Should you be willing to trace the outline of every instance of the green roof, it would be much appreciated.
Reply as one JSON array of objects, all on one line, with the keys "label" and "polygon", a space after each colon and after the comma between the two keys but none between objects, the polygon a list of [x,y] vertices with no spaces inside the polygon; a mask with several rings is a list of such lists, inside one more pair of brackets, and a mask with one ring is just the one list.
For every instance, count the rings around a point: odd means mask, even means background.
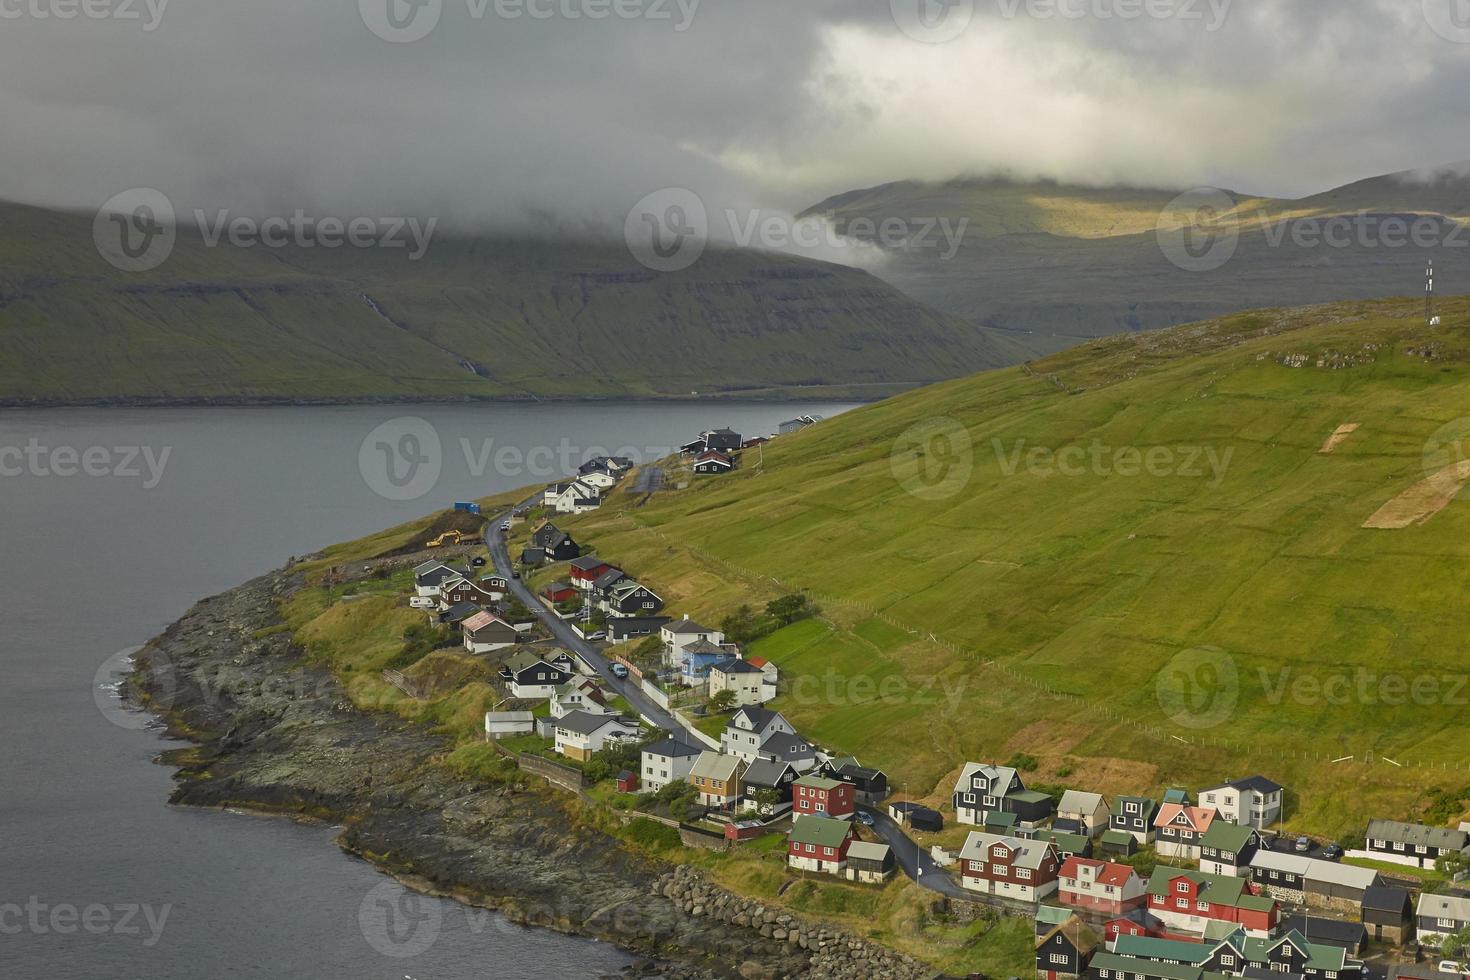
[{"label": "green roof", "polygon": [[810,787],[829,791],[843,785],[841,781],[815,775],[806,775],[796,780],[793,785]]},{"label": "green roof", "polygon": [[1202,846],[1216,848],[1237,854],[1248,842],[1254,831],[1250,828],[1216,819],[1199,841]]},{"label": "green roof", "polygon": [[1036,918],[1038,922],[1054,925],[1060,924],[1072,916],[1072,910],[1064,907],[1042,905],[1037,908]]},{"label": "green roof", "polygon": [[1046,801],[1052,798],[1048,794],[1037,791],[1029,790],[1021,790],[1007,794],[1007,799],[1012,799],[1028,803],[1038,803]]},{"label": "green roof", "polygon": [[1197,965],[1209,959],[1213,952],[1213,948],[1202,943],[1120,934],[1114,944],[1114,952],[1119,955],[1148,959],[1157,958],[1179,961],[1186,964]]},{"label": "green roof", "polygon": [[1245,879],[1165,866],[1158,866],[1149,880],[1147,891],[1151,894],[1171,895],[1169,883],[1180,877],[1186,877],[1201,887],[1201,898],[1211,903],[1254,911],[1267,911],[1275,905],[1275,901],[1267,897],[1251,895],[1247,890]]},{"label": "green roof", "polygon": [[1103,843],[1119,845],[1126,845],[1130,842],[1136,843],[1136,839],[1130,834],[1125,831],[1111,829],[1106,831],[1101,835],[1100,839]]},{"label": "green roof", "polygon": [[1167,980],[1201,980],[1203,972],[1200,967],[1194,966],[1153,962],[1104,952],[1095,954],[1090,963],[1091,970],[1101,969],[1122,971],[1131,974],[1142,974],[1146,976],[1167,978]]},{"label": "green roof", "polygon": [[1243,952],[1247,959],[1254,963],[1264,963],[1268,961],[1267,952],[1281,943],[1289,941],[1308,956],[1307,967],[1324,971],[1339,971],[1343,969],[1346,959],[1346,951],[1339,947],[1311,943],[1296,929],[1274,939],[1246,939]]},{"label": "green roof", "polygon": [[793,824],[788,837],[789,842],[836,848],[841,846],[848,836],[852,829],[851,825],[844,821],[818,816],[802,816]]},{"label": "green roof", "polygon": [[991,812],[986,816],[985,826],[990,827],[1013,828],[1016,824],[1018,819],[1016,814],[1005,812]]},{"label": "green roof", "polygon": [[1074,854],[1080,854],[1085,851],[1090,840],[1089,836],[1051,831],[1044,831],[1037,835],[1037,840],[1049,841],[1056,845],[1059,851],[1063,851]]}]

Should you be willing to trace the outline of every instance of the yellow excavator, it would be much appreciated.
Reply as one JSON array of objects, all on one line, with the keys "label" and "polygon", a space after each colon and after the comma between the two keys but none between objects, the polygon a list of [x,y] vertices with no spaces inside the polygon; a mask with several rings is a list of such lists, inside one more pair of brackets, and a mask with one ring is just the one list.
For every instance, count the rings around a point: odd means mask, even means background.
[{"label": "yellow excavator", "polygon": [[467,539],[472,541],[473,538],[458,530],[448,530],[427,542],[426,547],[435,548],[447,545],[457,545],[465,543]]}]

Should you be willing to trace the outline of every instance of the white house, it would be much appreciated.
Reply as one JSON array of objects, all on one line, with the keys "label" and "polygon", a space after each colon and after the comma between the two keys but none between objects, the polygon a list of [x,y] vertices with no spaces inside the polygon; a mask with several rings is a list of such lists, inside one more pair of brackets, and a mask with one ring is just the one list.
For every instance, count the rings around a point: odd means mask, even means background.
[{"label": "white house", "polygon": [[1446,937],[1470,926],[1470,897],[1460,897],[1447,895],[1423,893],[1419,898],[1416,913],[1417,934],[1422,941],[1430,945],[1441,945]]},{"label": "white house", "polygon": [[432,560],[415,567],[414,572],[416,594],[421,597],[431,597],[436,599],[440,596],[442,583],[452,579],[463,578],[466,574],[439,561]]},{"label": "white house", "polygon": [[580,475],[579,480],[599,490],[608,489],[616,484],[617,479],[605,470],[593,469]]},{"label": "white house", "polygon": [[724,642],[724,632],[706,627],[690,619],[686,614],[682,619],[669,622],[660,629],[660,637],[665,646],[664,663],[665,667],[675,667],[679,666],[684,648],[693,643],[702,640],[718,646]]},{"label": "white house", "polygon": [[597,488],[581,480],[577,480],[568,484],[560,485],[562,488],[553,499],[548,502],[556,513],[573,513],[596,508],[600,505],[600,494]]},{"label": "white house", "polygon": [[561,718],[574,711],[582,711],[592,714],[614,714],[596,685],[585,678],[570,681],[556,688],[550,697],[550,713],[553,718]]},{"label": "white house", "polygon": [[558,687],[572,679],[573,669],[570,657],[562,651],[546,659],[532,651],[524,651],[513,658],[501,669],[500,674],[507,682],[507,689],[510,696],[519,699],[549,699]]},{"label": "white house", "polygon": [[1108,828],[1109,821],[1109,806],[1100,794],[1075,790],[1066,790],[1061,797],[1057,810],[1057,819],[1074,821],[1082,825],[1087,836],[1093,836]]},{"label": "white house", "polygon": [[1215,808],[1225,821],[1261,830],[1280,820],[1283,800],[1283,788],[1269,779],[1258,775],[1202,790],[1199,796],[1200,806]]},{"label": "white house", "polygon": [[711,697],[728,690],[734,693],[734,705],[758,705],[773,698],[776,693],[775,687],[766,683],[765,672],[759,667],[740,659],[731,658],[714,664],[710,667],[708,692]]},{"label": "white house", "polygon": [[485,712],[485,727],[487,739],[494,739],[498,737],[532,733],[535,729],[535,719],[532,711],[511,711],[507,712]]},{"label": "white house", "polygon": [[555,752],[579,761],[586,761],[610,742],[633,740],[639,736],[640,730],[638,724],[617,716],[575,711],[555,720]]},{"label": "white house", "polygon": [[780,713],[753,706],[747,706],[736,710],[721,737],[721,751],[750,763],[760,757],[761,747],[770,736],[778,732],[795,734],[795,729]]},{"label": "white house", "polygon": [[515,627],[489,612],[482,611],[466,619],[461,625],[464,645],[469,653],[487,653],[515,645],[518,639],[518,633]]},{"label": "white house", "polygon": [[674,737],[670,737],[645,747],[641,754],[641,783],[644,791],[656,793],[671,782],[687,781],[696,760],[702,751]]}]

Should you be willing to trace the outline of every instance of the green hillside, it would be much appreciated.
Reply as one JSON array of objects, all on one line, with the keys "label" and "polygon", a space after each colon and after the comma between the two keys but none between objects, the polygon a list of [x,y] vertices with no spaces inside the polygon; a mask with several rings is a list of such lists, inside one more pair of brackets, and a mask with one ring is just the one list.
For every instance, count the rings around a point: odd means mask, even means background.
[{"label": "green hillside", "polygon": [[[1207,324],[1097,341],[1023,368],[1004,369],[907,393],[774,441],[730,477],[702,478],[647,499],[625,495],[569,524],[577,538],[654,586],[676,611],[716,622],[744,601],[756,605],[792,590],[808,589],[824,611],[753,645],[786,670],[779,707],[817,741],[885,769],[906,794],[944,799],[961,762],[1034,756],[1033,782],[1119,792],[1202,785],[1259,771],[1288,786],[1289,827],[1335,835],[1361,830],[1370,815],[1412,816],[1430,805],[1427,787],[1470,788],[1469,606],[1460,599],[1470,562],[1470,502],[1453,498],[1470,475],[1459,440],[1470,433],[1470,299],[1445,303],[1445,326],[1430,333],[1410,300],[1243,314]],[[1365,529],[1373,515],[1399,529]]]},{"label": "green hillside", "polygon": [[194,400],[668,396],[795,393],[867,397],[1016,360],[1020,355],[952,318],[920,306],[886,283],[851,268],[752,252],[712,251],[683,273],[657,274],[641,268],[621,246],[437,237],[421,261],[408,262],[402,250],[208,247],[198,234],[182,232],[166,262],[148,273],[121,272],[103,261],[93,245],[90,217],[0,204],[0,402],[160,399]]},{"label": "green hillside", "polygon": [[[1470,293],[1470,267],[1462,259],[1470,234],[1453,235],[1447,222],[1470,217],[1470,167],[1459,165],[1423,173],[1406,172],[1370,178],[1293,201],[1228,192],[1235,208],[1224,215],[1225,227],[1239,238],[1233,254],[1223,266],[1203,271],[1178,268],[1160,250],[1157,228],[1180,189],[1096,187],[1002,179],[967,179],[936,183],[900,182],[840,194],[812,206],[806,213],[828,215],[840,231],[862,238],[889,218],[910,222],[969,220],[960,249],[893,247],[877,273],[923,303],[966,319],[990,338],[1008,338],[1034,355],[1049,354],[1094,337],[1172,326],[1266,306],[1292,306],[1416,293],[1422,288],[1425,260],[1435,258],[1443,292]],[[1422,247],[1382,229],[1382,221],[1392,216],[1441,216],[1447,221]],[[1323,221],[1336,216],[1352,217],[1354,225],[1336,228],[1334,244],[1323,244]]]}]

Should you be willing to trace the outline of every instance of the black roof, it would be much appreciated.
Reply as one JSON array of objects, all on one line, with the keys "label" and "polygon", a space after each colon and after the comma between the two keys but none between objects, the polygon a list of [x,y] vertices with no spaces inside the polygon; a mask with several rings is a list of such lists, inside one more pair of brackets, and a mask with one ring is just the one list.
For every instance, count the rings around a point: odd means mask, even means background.
[{"label": "black roof", "polygon": [[655,617],[615,617],[610,620],[607,625],[610,635],[615,636],[629,635],[646,630],[655,631],[669,621],[669,617],[653,616]]},{"label": "black roof", "polygon": [[650,754],[675,758],[700,755],[701,750],[673,737],[669,737],[647,746],[642,751]]},{"label": "black roof", "polygon": [[1282,935],[1295,930],[1311,942],[1331,945],[1355,951],[1366,940],[1366,930],[1362,923],[1315,917],[1297,914],[1283,916],[1281,924]]},{"label": "black roof", "polygon": [[1239,790],[1250,790],[1268,794],[1282,791],[1283,787],[1276,783],[1260,775],[1256,775],[1247,778],[1229,781],[1223,785]]},{"label": "black roof", "polygon": [[1410,894],[1408,889],[1393,886],[1381,885],[1376,885],[1365,888],[1361,904],[1364,909],[1401,913],[1410,900]]}]

